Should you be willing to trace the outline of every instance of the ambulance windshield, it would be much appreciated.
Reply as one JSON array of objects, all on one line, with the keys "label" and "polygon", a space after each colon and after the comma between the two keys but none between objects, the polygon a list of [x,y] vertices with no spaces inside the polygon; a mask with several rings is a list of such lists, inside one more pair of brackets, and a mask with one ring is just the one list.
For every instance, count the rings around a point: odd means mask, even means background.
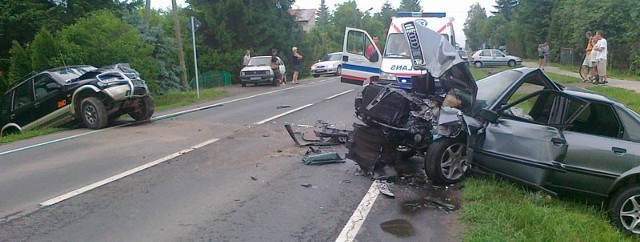
[{"label": "ambulance windshield", "polygon": [[386,41],[385,53],[384,58],[390,58],[409,59],[411,58],[409,54],[410,53],[410,49],[406,39],[402,33],[395,33],[389,35]]}]

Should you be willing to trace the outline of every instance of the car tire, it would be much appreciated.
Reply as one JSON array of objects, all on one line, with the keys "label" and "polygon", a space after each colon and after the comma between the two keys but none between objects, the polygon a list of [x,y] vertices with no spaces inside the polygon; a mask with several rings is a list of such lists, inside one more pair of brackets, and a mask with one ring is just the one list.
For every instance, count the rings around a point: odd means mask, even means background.
[{"label": "car tire", "polygon": [[425,155],[425,168],[428,176],[434,184],[450,184],[458,182],[463,178],[469,167],[466,161],[466,143],[463,138],[460,137],[456,138],[442,138],[429,145]]},{"label": "car tire", "polygon": [[639,222],[640,218],[640,204],[640,193],[640,185],[631,185],[618,190],[611,198],[609,205],[609,217],[616,227],[627,234],[632,235],[640,235],[640,222],[635,227],[631,227],[635,222]]},{"label": "car tire", "polygon": [[136,111],[129,113],[129,116],[136,120],[137,121],[145,121],[150,120],[155,110],[155,104],[153,100],[150,96],[143,96],[139,101],[139,105],[140,105],[136,110]]},{"label": "car tire", "polygon": [[94,97],[88,97],[83,99],[81,103],[80,114],[84,124],[87,128],[94,129],[100,129],[106,127],[108,123],[108,118],[107,111],[105,106],[98,98]]},{"label": "car tire", "polygon": [[342,71],[342,67],[340,66],[338,66],[336,72],[336,76],[340,76]]},{"label": "car tire", "polygon": [[474,67],[477,68],[481,68],[483,66],[482,62],[478,61],[474,62]]},{"label": "car tire", "polygon": [[509,60],[507,63],[507,66],[510,67],[514,67],[516,64],[517,63],[513,60]]},{"label": "car tire", "polygon": [[245,82],[241,82],[241,86],[244,87],[248,86],[247,85],[247,83]]}]

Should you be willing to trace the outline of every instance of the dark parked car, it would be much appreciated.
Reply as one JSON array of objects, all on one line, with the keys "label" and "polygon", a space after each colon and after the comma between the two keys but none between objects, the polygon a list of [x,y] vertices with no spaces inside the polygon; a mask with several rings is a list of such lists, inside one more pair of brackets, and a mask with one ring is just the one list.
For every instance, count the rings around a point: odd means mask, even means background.
[{"label": "dark parked car", "polygon": [[123,114],[128,114],[136,120],[149,120],[155,109],[155,105],[149,94],[148,88],[144,80],[140,79],[139,73],[126,64],[116,64],[98,69],[92,66],[70,66],[51,69],[24,78],[6,92],[0,101],[0,120],[1,134],[14,133],[40,127],[52,127],[64,125],[76,119],[81,119],[85,126],[92,129],[99,129],[107,126],[108,122],[117,118]]},{"label": "dark parked car", "polygon": [[365,125],[355,124],[354,134],[347,144],[349,150],[348,157],[357,162],[364,171],[372,172],[386,165],[392,165],[416,154],[424,158],[426,172],[433,183],[446,184],[458,182],[473,168],[478,171],[484,170],[554,195],[574,195],[608,201],[609,216],[617,227],[630,234],[640,234],[640,127],[640,115],[623,105],[598,94],[584,90],[562,86],[552,81],[539,69],[521,68],[505,71],[475,82],[467,67],[450,45],[444,41],[440,43],[441,48],[424,48],[418,43],[429,43],[432,47],[439,36],[427,28],[416,26],[417,32],[406,38],[417,43],[413,52],[414,67],[427,70],[427,75],[413,77],[411,90],[394,85],[369,84],[355,100],[355,114]]}]

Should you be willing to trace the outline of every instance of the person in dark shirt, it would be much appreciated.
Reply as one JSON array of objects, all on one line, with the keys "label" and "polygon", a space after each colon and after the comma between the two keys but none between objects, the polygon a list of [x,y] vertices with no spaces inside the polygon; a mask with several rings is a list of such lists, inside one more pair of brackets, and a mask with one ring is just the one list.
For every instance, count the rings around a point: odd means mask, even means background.
[{"label": "person in dark shirt", "polygon": [[283,80],[282,75],[281,75],[279,67],[280,66],[280,62],[277,56],[277,51],[276,49],[272,49],[271,68],[274,74],[274,78],[273,82],[279,84],[287,84],[283,82]]},{"label": "person in dark shirt", "polygon": [[299,84],[298,80],[298,76],[301,62],[302,57],[303,56],[298,53],[298,49],[297,47],[293,47],[292,50],[292,63],[293,69],[292,84]]}]

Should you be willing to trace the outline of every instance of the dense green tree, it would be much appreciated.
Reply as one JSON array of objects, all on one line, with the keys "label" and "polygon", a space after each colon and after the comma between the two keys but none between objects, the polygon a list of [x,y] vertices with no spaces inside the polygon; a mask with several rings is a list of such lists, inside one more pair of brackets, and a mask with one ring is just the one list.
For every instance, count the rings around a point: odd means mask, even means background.
[{"label": "dense green tree", "polygon": [[398,11],[413,12],[422,12],[422,8],[420,4],[420,0],[401,0],[400,7],[399,5]]},{"label": "dense green tree", "polygon": [[484,41],[479,37],[479,32],[483,25],[483,23],[487,18],[485,9],[481,7],[479,3],[476,3],[471,6],[464,24],[464,28],[463,31],[466,37],[466,41],[465,45],[467,49],[475,50],[480,49]]},{"label": "dense green tree", "polygon": [[[7,87],[14,84],[17,81],[24,76],[32,72],[31,59],[28,49],[23,48],[17,41],[13,41],[11,49],[9,51],[11,56],[10,59],[10,66],[8,75],[5,86]],[[1,91],[4,93],[4,90]]]},{"label": "dense green tree", "polygon": [[55,40],[52,34],[47,30],[43,28],[34,38],[33,42],[30,46],[31,52],[32,68],[37,72],[52,68],[60,65],[64,63],[62,59]]}]

